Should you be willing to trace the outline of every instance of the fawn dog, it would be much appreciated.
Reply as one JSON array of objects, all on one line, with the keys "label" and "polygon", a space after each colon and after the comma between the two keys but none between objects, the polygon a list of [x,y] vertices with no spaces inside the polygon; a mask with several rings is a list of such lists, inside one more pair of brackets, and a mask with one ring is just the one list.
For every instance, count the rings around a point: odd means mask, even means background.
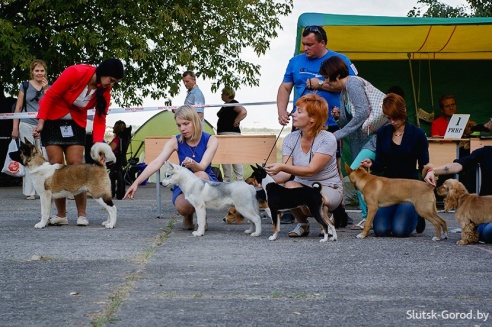
[{"label": "fawn dog", "polygon": [[457,241],[457,245],[464,245],[478,243],[479,240],[477,228],[479,224],[486,223],[492,223],[492,195],[484,196],[480,196],[476,194],[470,194],[462,183],[455,179],[449,179],[444,181],[443,185],[437,188],[437,194],[441,196],[445,196],[444,203],[445,212],[456,208],[455,217],[462,229],[461,236],[461,240]]},{"label": "fawn dog", "polygon": [[[346,163],[345,168],[351,181],[357,189],[361,191],[367,204],[368,212],[367,218],[362,232],[356,236],[360,239],[367,237],[375,215],[379,207],[388,206],[405,202],[411,202],[415,207],[418,214],[433,224],[437,234],[431,239],[434,241],[447,238],[447,225],[444,219],[438,215],[436,205],[436,198],[434,192],[434,188],[422,181],[406,179],[380,177],[370,174],[364,167],[360,166],[353,171]],[[443,235],[441,239],[441,227],[443,231]]]}]

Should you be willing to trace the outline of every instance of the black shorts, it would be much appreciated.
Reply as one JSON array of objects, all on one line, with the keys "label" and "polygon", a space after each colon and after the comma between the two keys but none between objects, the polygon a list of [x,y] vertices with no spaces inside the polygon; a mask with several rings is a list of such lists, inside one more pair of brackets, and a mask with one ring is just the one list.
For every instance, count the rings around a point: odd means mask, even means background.
[{"label": "black shorts", "polygon": [[[70,145],[80,145],[84,146],[86,142],[86,132],[85,128],[81,127],[76,123],[72,120],[46,120],[44,124],[43,129],[41,132],[41,142],[44,147],[51,145],[67,146]],[[73,132],[73,136],[69,137],[63,137],[60,128],[64,126],[71,126]]]}]

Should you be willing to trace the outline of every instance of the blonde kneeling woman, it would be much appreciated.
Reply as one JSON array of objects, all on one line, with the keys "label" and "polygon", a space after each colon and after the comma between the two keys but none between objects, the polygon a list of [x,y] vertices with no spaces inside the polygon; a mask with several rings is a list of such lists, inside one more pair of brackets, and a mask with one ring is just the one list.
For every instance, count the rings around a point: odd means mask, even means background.
[{"label": "blonde kneeling woman", "polygon": [[[189,169],[197,176],[205,180],[218,181],[212,170],[211,163],[218,147],[218,139],[214,136],[202,131],[202,124],[198,115],[194,109],[187,104],[178,108],[175,112],[175,121],[180,133],[166,142],[159,156],[152,161],[144,170],[129,188],[126,193],[124,198],[134,199],[135,194],[139,185],[155,172],[160,169],[169,158],[173,152],[177,152],[179,160],[179,164]],[[195,209],[186,199],[180,188],[174,184],[172,201],[179,213],[183,218],[183,230],[193,230],[193,216]]]},{"label": "blonde kneeling woman", "polygon": [[[277,183],[284,183],[285,188],[297,188],[303,185],[311,186],[313,182],[319,182],[322,186],[322,192],[329,201],[325,204],[331,212],[341,203],[343,196],[343,190],[337,167],[336,158],[337,143],[334,134],[323,129],[328,116],[328,106],[327,101],[314,93],[300,97],[296,103],[296,110],[293,114],[293,125],[297,130],[287,135],[283,141],[282,152],[282,163],[276,163],[269,165],[265,168],[268,174],[272,176]],[[306,217],[312,216],[308,209],[303,208],[290,210],[298,222],[294,230],[288,233],[288,237],[300,237],[309,235],[309,224]]]}]

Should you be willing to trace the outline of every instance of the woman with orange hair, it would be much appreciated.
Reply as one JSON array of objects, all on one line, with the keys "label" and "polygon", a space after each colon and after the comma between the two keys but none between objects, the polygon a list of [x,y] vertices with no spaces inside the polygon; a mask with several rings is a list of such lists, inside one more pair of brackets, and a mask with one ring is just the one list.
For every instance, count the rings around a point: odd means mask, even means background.
[{"label": "woman with orange hair", "polygon": [[[285,188],[296,188],[304,185],[311,186],[313,182],[319,182],[322,186],[322,192],[328,200],[325,204],[330,212],[339,206],[343,198],[343,188],[336,164],[336,157],[337,143],[334,135],[323,128],[328,116],[328,104],[323,98],[315,94],[309,94],[299,98],[296,104],[296,110],[293,114],[293,125],[297,130],[287,135],[283,141],[282,152],[282,163],[275,163],[265,167],[268,174],[272,176],[277,183],[284,183]],[[309,232],[308,214],[300,209],[291,210],[298,223],[294,230],[288,233],[289,237],[296,237],[307,236]]]}]

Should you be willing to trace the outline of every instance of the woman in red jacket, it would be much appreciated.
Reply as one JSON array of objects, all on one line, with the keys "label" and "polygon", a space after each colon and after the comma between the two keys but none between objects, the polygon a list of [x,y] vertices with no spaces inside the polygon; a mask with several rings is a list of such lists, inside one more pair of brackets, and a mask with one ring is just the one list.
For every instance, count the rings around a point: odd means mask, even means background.
[{"label": "woman in red jacket", "polygon": [[[70,165],[83,163],[86,133],[85,129],[87,121],[87,110],[96,108],[93,125],[93,142],[103,142],[106,125],[106,117],[110,102],[110,92],[113,84],[124,77],[124,68],[122,62],[117,59],[109,59],[102,62],[97,68],[89,65],[81,64],[71,66],[64,70],[59,77],[41,100],[37,117],[39,121],[33,132],[34,137],[41,137],[42,144],[46,149],[50,163],[53,164],[57,163]],[[84,226],[89,224],[86,215],[86,203],[87,197],[85,192],[74,196],[78,213],[77,225]],[[68,220],[66,216],[66,198],[55,200],[57,215],[50,218],[50,223],[59,225],[68,224]]]}]

